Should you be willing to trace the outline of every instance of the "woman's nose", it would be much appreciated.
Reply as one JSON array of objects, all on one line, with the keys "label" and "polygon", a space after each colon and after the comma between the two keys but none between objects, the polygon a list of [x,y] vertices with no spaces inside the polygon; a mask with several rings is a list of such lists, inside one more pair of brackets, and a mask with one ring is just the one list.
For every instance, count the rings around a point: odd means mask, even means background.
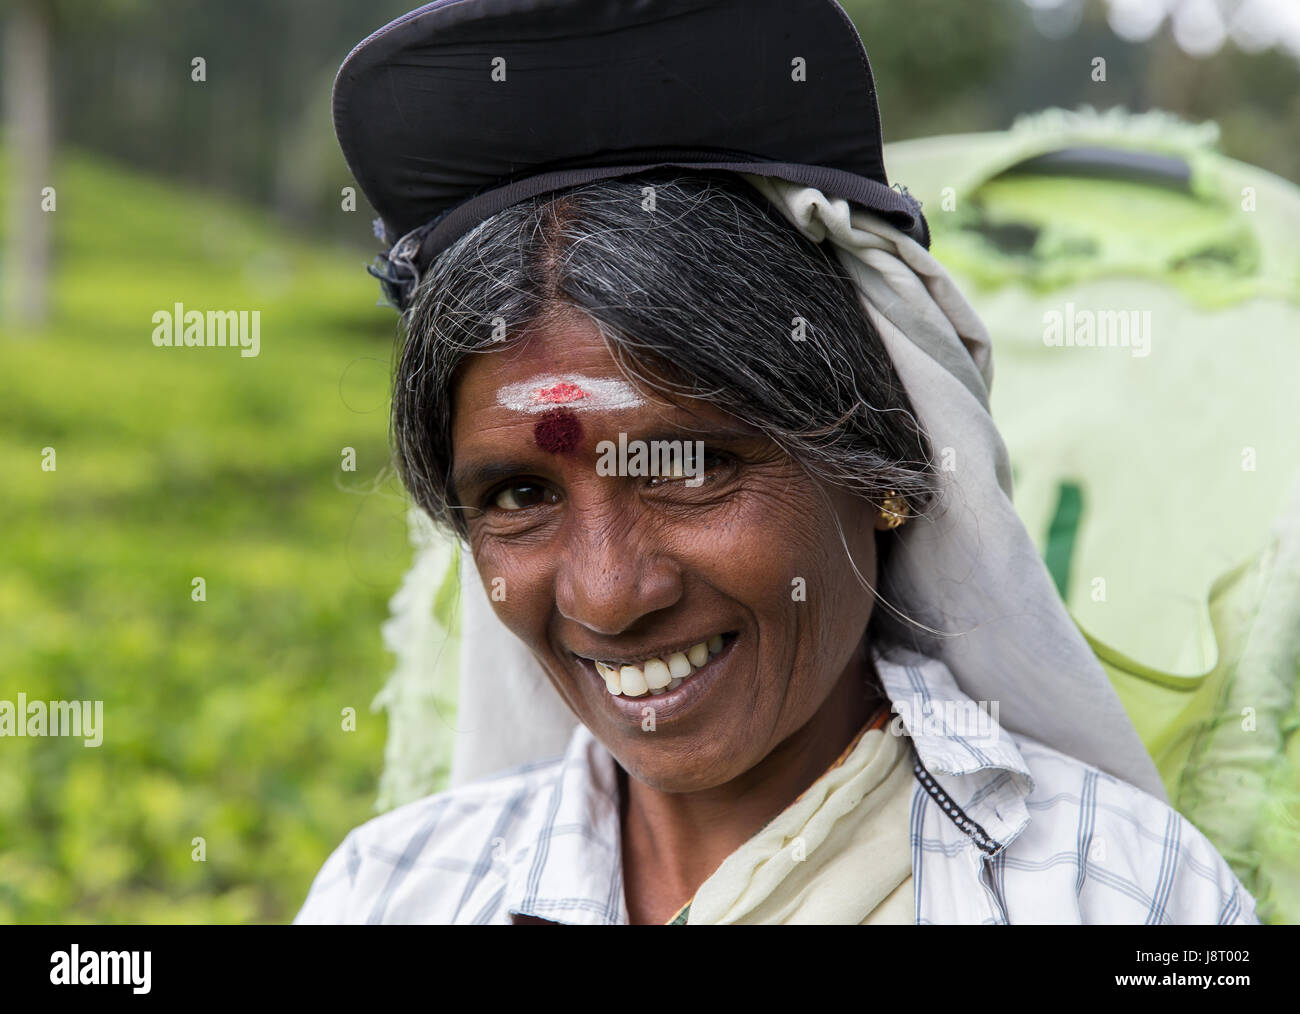
[{"label": "woman's nose", "polygon": [[646,529],[624,516],[617,519],[606,517],[586,519],[572,517],[567,521],[568,536],[561,545],[555,584],[556,607],[563,617],[602,635],[617,635],[634,627],[642,618],[678,603],[683,589],[680,568]]}]

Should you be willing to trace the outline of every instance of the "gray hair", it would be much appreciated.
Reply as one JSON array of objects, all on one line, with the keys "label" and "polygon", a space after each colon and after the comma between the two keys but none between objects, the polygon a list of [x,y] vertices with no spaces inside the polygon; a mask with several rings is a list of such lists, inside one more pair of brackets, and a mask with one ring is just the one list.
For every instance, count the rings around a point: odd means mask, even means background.
[{"label": "gray hair", "polygon": [[466,355],[499,350],[562,307],[578,308],[599,328],[615,361],[629,378],[673,400],[684,396],[704,400],[768,436],[811,475],[877,504],[892,491],[903,497],[912,515],[926,514],[939,488],[928,440],[849,275],[829,249],[805,237],[746,182],[727,172],[660,169],[631,176],[596,181],[519,202],[483,222],[440,255],[423,276],[404,315],[406,338],[395,373],[392,424],[397,466],[412,497],[438,522],[465,537],[465,520],[451,488],[452,380]]}]

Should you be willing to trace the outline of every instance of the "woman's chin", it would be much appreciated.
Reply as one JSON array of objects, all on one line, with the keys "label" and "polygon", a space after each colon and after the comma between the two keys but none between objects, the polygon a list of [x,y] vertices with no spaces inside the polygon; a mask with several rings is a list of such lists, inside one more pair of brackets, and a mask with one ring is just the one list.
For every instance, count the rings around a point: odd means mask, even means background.
[{"label": "woman's chin", "polygon": [[[685,748],[680,754],[674,749],[657,750],[657,756],[646,758],[644,750],[637,751],[635,756],[614,756],[629,778],[660,793],[682,794],[699,792],[719,787],[745,771],[753,763],[741,758],[739,745],[729,749],[718,750],[719,743],[713,742],[703,749],[693,749],[692,745],[682,744]],[[723,765],[716,760],[714,754],[729,758],[730,763]]]}]

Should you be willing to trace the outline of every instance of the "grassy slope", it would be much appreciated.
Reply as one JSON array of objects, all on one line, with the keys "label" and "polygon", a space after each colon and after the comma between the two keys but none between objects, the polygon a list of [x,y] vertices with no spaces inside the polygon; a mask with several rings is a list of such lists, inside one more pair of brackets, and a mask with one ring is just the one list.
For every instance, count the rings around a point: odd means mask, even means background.
[{"label": "grassy slope", "polygon": [[[0,921],[277,921],[291,919],[319,865],[347,830],[372,815],[385,729],[368,707],[391,662],[378,637],[387,601],[408,561],[401,501],[391,480],[366,495],[387,460],[385,383],[396,317],[376,307],[377,285],[362,271],[363,253],[313,250],[239,206],[179,191],[68,153],[57,171],[55,320],[42,335],[0,334],[0,462],[5,480],[0,506],[0,699],[103,699],[105,735],[99,749],[66,739],[0,739]],[[261,356],[246,359],[230,348],[160,349],[151,345],[152,314],[180,300],[188,308],[261,310]],[[357,451],[357,472],[341,471],[341,450]],[[206,579],[206,602],[191,601],[193,577]],[[56,449],[57,471],[40,469],[45,446]],[[357,709],[356,732],[340,728],[345,707]],[[194,837],[206,840],[206,862],[191,859]]]}]

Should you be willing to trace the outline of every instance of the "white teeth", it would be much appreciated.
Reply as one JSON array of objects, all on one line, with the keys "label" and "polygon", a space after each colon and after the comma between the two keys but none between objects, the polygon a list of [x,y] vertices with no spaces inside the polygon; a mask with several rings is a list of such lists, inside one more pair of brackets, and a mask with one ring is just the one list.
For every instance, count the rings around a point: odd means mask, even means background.
[{"label": "white teeth", "polygon": [[595,660],[594,665],[610,694],[637,697],[648,694],[656,696],[677,688],[698,669],[704,666],[711,656],[720,652],[724,644],[723,635],[715,635],[692,646],[687,651],[671,653],[666,660],[652,657],[639,666],[629,664],[615,665]]},{"label": "white teeth", "polygon": [[657,657],[646,662],[644,666],[644,676],[647,687],[652,691],[661,690],[667,686],[672,678],[669,667]]},{"label": "white teeth", "polygon": [[604,678],[608,692],[613,695],[618,695],[621,691],[621,682],[617,671],[601,662],[596,662],[595,665],[598,673]]},{"label": "white teeth", "polygon": [[619,671],[619,676],[623,695],[635,697],[645,695],[648,689],[645,677],[639,668],[629,665],[623,665]]}]

